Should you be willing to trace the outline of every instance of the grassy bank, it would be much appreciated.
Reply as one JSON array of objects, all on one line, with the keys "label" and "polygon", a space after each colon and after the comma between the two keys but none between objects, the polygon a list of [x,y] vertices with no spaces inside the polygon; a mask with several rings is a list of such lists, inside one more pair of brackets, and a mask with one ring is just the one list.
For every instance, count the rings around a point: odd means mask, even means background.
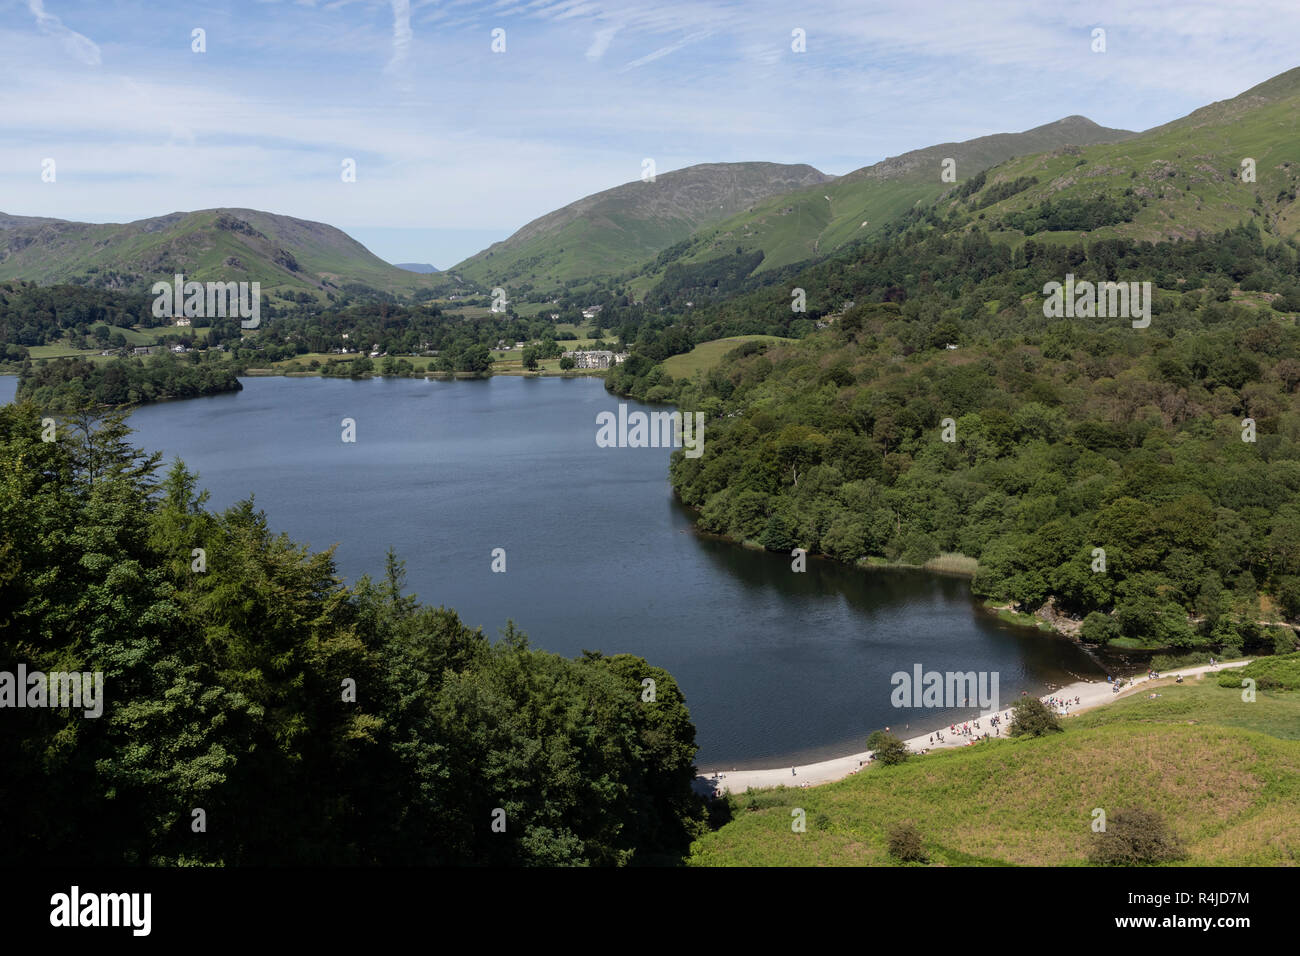
[{"label": "grassy bank", "polygon": [[[931,863],[951,865],[1085,865],[1091,843],[1093,811],[1139,806],[1159,813],[1185,844],[1189,865],[1300,865],[1300,706],[1300,692],[1259,692],[1255,703],[1243,703],[1239,689],[1219,687],[1212,677],[1194,683],[1156,687],[1160,697],[1134,696],[1064,721],[1066,732],[1052,737],[1015,741],[1002,739],[913,759],[898,767],[878,767],[840,782],[807,789],[777,789],[734,798],[735,820],[694,843],[691,859],[693,865],[889,865],[885,836],[893,824],[910,820],[919,830]],[[793,833],[791,810],[804,809],[808,831]]]},{"label": "grassy bank", "polygon": [[899,561],[890,561],[881,557],[871,557],[860,559],[856,566],[867,569],[914,569],[965,577],[973,577],[978,569],[978,559],[954,552],[943,553],[921,564],[911,564]]}]

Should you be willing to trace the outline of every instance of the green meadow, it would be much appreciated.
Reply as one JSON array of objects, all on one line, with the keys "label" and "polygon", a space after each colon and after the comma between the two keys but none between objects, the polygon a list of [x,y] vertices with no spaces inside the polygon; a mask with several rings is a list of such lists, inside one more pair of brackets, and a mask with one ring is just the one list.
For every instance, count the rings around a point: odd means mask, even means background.
[{"label": "green meadow", "polygon": [[[1300,865],[1300,691],[1258,691],[1254,703],[1243,702],[1240,688],[1221,687],[1212,675],[1182,685],[1167,682],[1061,722],[1065,732],[1044,738],[991,740],[974,746],[920,756],[894,767],[875,767],[842,781],[806,789],[780,788],[731,797],[733,820],[695,842],[689,862],[702,866],[775,865],[892,865],[885,843],[891,825],[907,822],[917,827],[931,865],[1088,865],[1094,810],[1146,809],[1160,814],[1187,851],[1180,865]],[[792,832],[792,809],[806,814],[806,832]]]}]

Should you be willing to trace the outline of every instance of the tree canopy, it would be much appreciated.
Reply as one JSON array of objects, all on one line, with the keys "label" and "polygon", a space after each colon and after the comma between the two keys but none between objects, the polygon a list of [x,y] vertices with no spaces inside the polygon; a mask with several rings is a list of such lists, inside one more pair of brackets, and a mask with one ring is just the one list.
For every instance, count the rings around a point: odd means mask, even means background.
[{"label": "tree canopy", "polygon": [[[179,460],[160,476],[158,459],[132,447],[122,416],[84,413],[59,422],[55,441],[42,441],[40,412],[28,402],[0,407],[0,671],[102,672],[105,702],[102,717],[46,708],[7,709],[0,744],[0,816],[14,825],[0,862],[46,857],[92,864],[617,864],[679,860],[704,822],[703,805],[691,790],[696,735],[683,696],[670,674],[630,655],[565,658],[533,648],[511,622],[495,643],[444,607],[425,606],[404,592],[402,564],[392,555],[382,577],[342,585],[331,552],[313,553],[271,530],[250,499],[221,512],[208,511],[194,475]],[[655,680],[653,700],[642,699],[646,678]]]}]

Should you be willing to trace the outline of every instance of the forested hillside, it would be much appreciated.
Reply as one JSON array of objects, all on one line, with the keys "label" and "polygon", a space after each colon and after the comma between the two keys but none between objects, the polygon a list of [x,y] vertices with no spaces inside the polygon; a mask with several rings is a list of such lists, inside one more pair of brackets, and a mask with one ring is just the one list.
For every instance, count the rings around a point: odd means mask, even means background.
[{"label": "forested hillside", "polygon": [[[512,624],[495,644],[447,608],[426,606],[402,592],[402,564],[392,557],[382,580],[341,585],[331,553],[312,553],[270,530],[250,500],[219,513],[206,510],[194,476],[178,463],[160,480],[157,457],[133,449],[121,418],[61,420],[55,441],[43,441],[39,410],[21,402],[0,408],[0,670],[103,672],[103,716],[43,707],[7,709],[0,744],[0,807],[9,832],[0,849],[0,863],[205,865],[224,864],[613,864],[680,860],[701,825],[703,806],[691,793],[695,734],[680,691],[668,673],[632,656],[565,658],[533,649]],[[642,701],[644,678],[656,681],[655,700]]]},{"label": "forested hillside", "polygon": [[[982,233],[921,226],[794,276],[829,327],[795,344],[748,343],[703,377],[675,382],[647,356],[634,355],[607,380],[614,390],[707,413],[704,456],[674,459],[671,478],[683,502],[700,509],[701,527],[786,552],[798,546],[845,561],[878,558],[915,564],[954,550],[978,559],[975,593],[1033,610],[1050,601],[1082,623],[1084,639],[1133,646],[1187,646],[1202,642],[1252,649],[1293,646],[1293,633],[1263,629],[1257,621],[1300,617],[1300,395],[1300,252],[1292,242],[1269,242],[1254,223],[1211,238],[1158,245],[1116,239],[1076,245],[994,242]],[[1043,288],[1071,273],[1082,279],[1151,281],[1154,299],[1150,326],[1136,329],[1128,318],[1046,318]],[[774,325],[789,320],[789,289],[770,288],[710,308],[669,330],[688,341],[735,315],[768,316]]]}]

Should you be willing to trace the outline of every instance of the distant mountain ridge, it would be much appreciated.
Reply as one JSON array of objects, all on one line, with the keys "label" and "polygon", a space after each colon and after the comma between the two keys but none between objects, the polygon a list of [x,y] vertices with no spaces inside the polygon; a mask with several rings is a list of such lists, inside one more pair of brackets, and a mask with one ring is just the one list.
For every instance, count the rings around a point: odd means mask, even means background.
[{"label": "distant mountain ridge", "polygon": [[615,275],[640,264],[710,223],[718,222],[766,198],[835,179],[810,166],[757,162],[701,164],[657,175],[653,181],[635,181],[587,196],[530,222],[508,237],[458,264],[452,270],[487,286],[557,288],[570,279],[599,275]]},{"label": "distant mountain ridge", "polygon": [[[255,210],[227,208],[177,212],[123,224],[94,224],[0,213],[0,279],[19,278],[43,283],[70,282],[122,289],[141,288],[179,272],[199,281],[259,280],[265,289],[326,296],[345,289],[428,295],[461,286],[461,276],[481,289],[504,286],[513,297],[622,276],[634,297],[654,287],[672,261],[688,266],[730,257],[759,272],[821,258],[855,241],[872,237],[919,205],[945,214],[967,210],[983,229],[1004,239],[1094,236],[1149,239],[1189,238],[1252,220],[1281,239],[1300,236],[1300,74],[1298,67],[1232,97],[1141,133],[1103,127],[1078,114],[1018,133],[1003,133],[912,150],[835,178],[810,166],[755,162],[701,164],[603,190],[533,220],[511,235],[443,273],[421,262],[391,265],[333,226]],[[945,160],[953,160],[954,182],[940,176]]]},{"label": "distant mountain ridge", "polygon": [[[1156,241],[1194,238],[1250,222],[1279,239],[1300,238],[1300,67],[1267,80],[1237,96],[1202,107],[1187,115],[1118,142],[1021,156],[990,169],[987,184],[967,201],[977,204],[988,230],[1009,239],[1030,235],[1037,241],[1117,238]],[[991,202],[992,191],[1005,183],[1033,181],[1032,185]],[[1090,208],[1110,213],[1099,218],[1080,213]]]},{"label": "distant mountain ridge", "polygon": [[1018,133],[999,133],[962,142],[948,142],[911,151],[853,171],[822,187],[805,189],[768,199],[710,228],[699,230],[678,260],[699,263],[740,249],[745,252],[760,250],[765,253],[758,272],[826,255],[849,242],[871,236],[918,204],[936,200],[955,184],[941,179],[944,160],[952,160],[954,177],[958,183],[1012,157],[1040,153],[1069,145],[1120,142],[1138,135],[1132,131],[1103,127],[1082,116],[1074,115]]},{"label": "distant mountain ridge", "polygon": [[437,273],[441,271],[432,265],[427,263],[396,263],[396,267],[404,270],[421,274],[430,274]]},{"label": "distant mountain ridge", "polygon": [[1067,145],[1082,145],[1117,142],[1140,135],[1133,131],[1104,127],[1081,115],[1071,115],[1051,123],[1041,125],[1019,133],[997,133],[965,141],[943,143],[910,151],[849,173],[839,179],[841,184],[865,179],[886,180],[912,176],[937,180],[941,162],[949,157],[956,161],[957,179],[963,179],[1015,156],[1049,151]]},{"label": "distant mountain ridge", "polygon": [[351,286],[361,286],[389,293],[408,293],[431,286],[431,279],[386,263],[341,230],[327,224],[249,209],[221,208],[175,213],[124,223],[99,224],[0,214],[0,279],[20,278],[45,284],[67,282],[122,289],[146,288],[151,282],[181,273],[197,281],[260,281],[264,290],[303,291],[321,294]]}]

